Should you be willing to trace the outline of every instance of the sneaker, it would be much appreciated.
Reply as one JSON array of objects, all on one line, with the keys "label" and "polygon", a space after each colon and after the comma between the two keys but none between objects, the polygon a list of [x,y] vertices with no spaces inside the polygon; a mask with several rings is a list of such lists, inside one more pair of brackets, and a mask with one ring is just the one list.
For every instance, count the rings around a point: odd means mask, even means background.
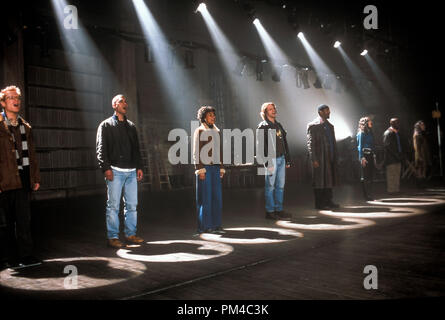
[{"label": "sneaker", "polygon": [[28,256],[24,258],[19,260],[18,262],[13,264],[10,268],[15,270],[30,267],[37,266],[42,264],[42,261],[32,256]]},{"label": "sneaker", "polygon": [[120,248],[124,247],[124,244],[118,239],[108,239],[108,246],[114,248]]},{"label": "sneaker", "polygon": [[144,242],[144,239],[141,238],[135,235],[130,236],[125,238],[126,242],[132,243],[135,244],[140,244]]}]

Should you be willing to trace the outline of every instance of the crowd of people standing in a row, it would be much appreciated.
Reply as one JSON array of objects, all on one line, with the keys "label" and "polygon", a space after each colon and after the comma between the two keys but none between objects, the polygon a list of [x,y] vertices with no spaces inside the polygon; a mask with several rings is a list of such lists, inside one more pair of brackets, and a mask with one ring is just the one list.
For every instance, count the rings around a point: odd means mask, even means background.
[{"label": "crowd of people standing in a row", "polygon": [[[39,190],[41,181],[31,125],[20,116],[22,92],[15,86],[9,86],[0,91],[0,101],[3,111],[0,115],[0,261],[3,267],[21,268],[38,265],[42,262],[33,256],[33,244],[31,233],[30,192]],[[143,165],[136,126],[126,116],[129,107],[125,95],[117,95],[112,100],[113,115],[100,124],[97,131],[96,146],[97,161],[103,173],[107,189],[106,215],[107,245],[113,248],[125,247],[125,243],[140,244],[145,241],[137,235],[138,182],[143,179]],[[214,107],[204,106],[198,110],[197,117],[201,124],[194,133],[193,142],[196,183],[196,206],[198,222],[198,235],[204,232],[224,233],[222,226],[222,180],[225,173],[221,152],[216,152],[213,137],[220,136],[220,131],[216,125],[216,113]],[[284,189],[286,174],[285,170],[291,166],[291,161],[286,130],[277,119],[277,109],[274,103],[266,102],[261,106],[260,115],[262,119],[257,128],[264,138],[257,142],[257,158],[264,167],[265,177],[265,217],[270,220],[287,219],[291,216],[283,210]],[[334,127],[329,121],[331,109],[326,104],[318,107],[318,117],[307,125],[307,147],[312,169],[312,183],[316,209],[334,209],[340,206],[333,201],[333,188],[338,182],[337,160],[338,156]],[[361,179],[366,200],[372,199],[371,189],[375,168],[375,144],[372,119],[365,117],[359,120],[357,139],[358,157],[361,167]],[[383,135],[387,186],[388,193],[399,192],[401,167],[403,159],[403,152],[399,134],[399,119],[390,119],[390,126]],[[413,138],[416,172],[419,179],[425,178],[431,160],[428,143],[425,134],[425,124],[420,120],[415,126]],[[124,200],[125,241],[120,240],[119,216],[121,196]],[[208,150],[207,155],[211,162],[201,158],[203,149]],[[273,151],[270,157],[269,150]]]}]

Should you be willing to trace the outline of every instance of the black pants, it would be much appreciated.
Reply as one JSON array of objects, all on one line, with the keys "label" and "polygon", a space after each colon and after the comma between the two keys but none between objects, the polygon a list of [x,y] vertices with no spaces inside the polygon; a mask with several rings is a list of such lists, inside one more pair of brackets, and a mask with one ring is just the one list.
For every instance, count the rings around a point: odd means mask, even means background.
[{"label": "black pants", "polygon": [[[21,188],[0,193],[0,260],[11,260],[23,258],[32,254],[33,245],[31,231],[30,191],[28,188]],[[22,182],[27,182],[28,179],[22,177]],[[29,184],[22,184],[28,186]]]},{"label": "black pants", "polygon": [[365,154],[364,156],[367,161],[366,167],[362,167],[360,163],[361,173],[361,181],[364,198],[367,200],[372,198],[372,188],[374,177],[375,167],[373,154]]},{"label": "black pants", "polygon": [[333,195],[332,188],[314,188],[315,206],[316,209],[322,209],[333,204]]}]

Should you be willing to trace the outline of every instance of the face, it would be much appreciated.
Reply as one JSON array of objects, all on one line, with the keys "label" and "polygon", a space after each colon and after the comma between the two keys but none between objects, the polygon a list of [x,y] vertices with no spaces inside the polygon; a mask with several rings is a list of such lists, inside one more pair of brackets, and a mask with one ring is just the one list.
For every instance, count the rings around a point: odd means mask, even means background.
[{"label": "face", "polygon": [[265,112],[266,116],[270,119],[274,119],[276,118],[277,112],[276,108],[274,104],[269,104],[265,110]]},{"label": "face", "polygon": [[205,122],[209,125],[214,125],[216,120],[216,117],[214,112],[208,112],[205,117]]},{"label": "face", "polygon": [[399,120],[395,120],[392,125],[393,128],[398,130],[399,128]]},{"label": "face", "polygon": [[10,90],[12,91],[7,91],[5,96],[5,100],[1,102],[2,107],[4,108],[6,112],[18,114],[20,110],[21,106],[21,98],[17,92],[14,90]]},{"label": "face", "polygon": [[326,108],[322,110],[319,113],[320,117],[324,119],[329,119],[330,117],[330,109],[328,108]]},{"label": "face", "polygon": [[426,129],[426,127],[424,123],[422,121],[420,124],[420,129],[423,131],[427,130]]},{"label": "face", "polygon": [[372,128],[373,127],[373,123],[372,120],[368,120],[368,128]]},{"label": "face", "polygon": [[113,108],[117,114],[126,115],[128,107],[128,105],[125,97],[124,96],[120,96],[117,100],[113,106]]}]

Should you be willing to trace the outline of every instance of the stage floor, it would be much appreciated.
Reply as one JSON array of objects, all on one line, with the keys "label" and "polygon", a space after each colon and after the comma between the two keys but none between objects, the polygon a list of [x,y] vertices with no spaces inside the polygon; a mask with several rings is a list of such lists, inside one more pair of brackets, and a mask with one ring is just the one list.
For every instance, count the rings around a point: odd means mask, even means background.
[{"label": "stage floor", "polygon": [[235,300],[354,299],[385,299],[439,297],[445,296],[445,257],[442,252],[445,245],[445,184],[436,181],[428,188],[404,187],[401,195],[389,197],[385,194],[383,184],[376,184],[377,198],[386,200],[376,203],[367,203],[361,200],[360,185],[347,185],[335,188],[334,199],[343,206],[339,210],[320,212],[312,209],[313,199],[311,186],[287,184],[285,194],[285,211],[292,214],[292,221],[274,221],[264,219],[263,188],[224,190],[223,226],[227,232],[223,235],[205,234],[195,237],[196,224],[193,189],[177,190],[167,193],[140,194],[138,234],[146,240],[143,245],[117,250],[106,247],[105,230],[105,195],[66,200],[41,201],[33,204],[33,230],[38,257],[44,260],[43,265],[15,271],[7,269],[0,272],[0,293],[11,299],[97,299]]}]

